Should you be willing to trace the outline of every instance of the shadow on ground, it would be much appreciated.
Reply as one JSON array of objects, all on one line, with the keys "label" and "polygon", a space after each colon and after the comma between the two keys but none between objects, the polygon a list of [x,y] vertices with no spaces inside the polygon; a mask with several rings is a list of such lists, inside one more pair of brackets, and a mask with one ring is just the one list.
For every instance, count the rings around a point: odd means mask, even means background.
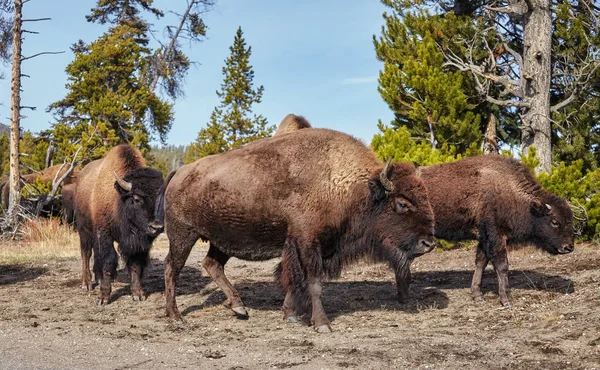
[{"label": "shadow on ground", "polygon": [[42,275],[47,272],[47,268],[39,267],[30,267],[22,265],[0,265],[0,285],[7,285],[32,280]]}]

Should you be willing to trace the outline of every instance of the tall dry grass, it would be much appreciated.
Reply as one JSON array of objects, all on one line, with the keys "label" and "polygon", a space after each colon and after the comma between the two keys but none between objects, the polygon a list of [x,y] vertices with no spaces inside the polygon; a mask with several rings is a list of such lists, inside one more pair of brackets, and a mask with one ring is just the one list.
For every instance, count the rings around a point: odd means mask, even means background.
[{"label": "tall dry grass", "polygon": [[20,240],[0,240],[0,264],[23,264],[31,262],[38,262],[46,260],[63,260],[76,259],[80,257],[79,246],[79,239],[77,233],[70,229],[65,225],[61,225],[58,219],[37,219],[26,221],[22,228]]}]

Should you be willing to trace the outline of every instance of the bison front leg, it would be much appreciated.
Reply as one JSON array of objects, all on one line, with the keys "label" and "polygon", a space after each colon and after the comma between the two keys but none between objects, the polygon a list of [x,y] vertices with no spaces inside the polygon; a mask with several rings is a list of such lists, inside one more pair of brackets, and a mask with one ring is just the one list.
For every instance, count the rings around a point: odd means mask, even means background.
[{"label": "bison front leg", "polygon": [[396,266],[394,266],[395,272],[396,283],[399,303],[405,303],[409,300],[410,296],[409,287],[410,289],[411,279],[410,262],[408,260]]},{"label": "bison front leg", "polygon": [[169,251],[165,259],[164,264],[165,291],[166,311],[166,315],[174,322],[183,323],[182,316],[177,307],[175,289],[177,280],[181,271],[184,266],[193,246],[198,238],[198,236],[188,233],[183,232],[176,227],[172,227],[173,230],[178,230],[178,233],[173,232],[169,237]]},{"label": "bison front leg", "polygon": [[485,251],[481,243],[479,243],[476,252],[475,269],[472,280],[471,291],[472,296],[474,300],[482,300],[482,294],[481,289],[482,277],[485,269],[488,263],[488,259],[486,255]]},{"label": "bison front leg", "polygon": [[213,243],[211,243],[207,255],[201,263],[213,280],[224,293],[226,295],[227,299],[224,304],[229,308],[239,317],[244,318],[248,318],[248,312],[244,306],[239,294],[235,288],[231,284],[225,275],[224,270],[224,266],[229,259],[229,256],[217,249]]},{"label": "bison front leg", "polygon": [[143,288],[141,281],[144,270],[148,262],[149,256],[149,252],[145,252],[130,256],[127,257],[127,264],[130,275],[131,282],[130,287],[132,297],[134,301],[142,301],[146,299],[146,294]]},{"label": "bison front leg", "polygon": [[118,264],[118,257],[114,247],[113,240],[110,236],[106,234],[98,233],[98,243],[99,257],[98,261],[101,265],[102,272],[100,284],[100,294],[96,305],[104,305],[109,303],[110,299],[112,279],[116,276],[116,272]]}]

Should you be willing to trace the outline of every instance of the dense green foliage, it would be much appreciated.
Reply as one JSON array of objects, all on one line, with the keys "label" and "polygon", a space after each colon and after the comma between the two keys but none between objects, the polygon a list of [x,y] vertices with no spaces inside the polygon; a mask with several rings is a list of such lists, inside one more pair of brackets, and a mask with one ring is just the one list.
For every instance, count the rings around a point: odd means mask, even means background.
[{"label": "dense green foliage", "polygon": [[254,73],[250,64],[251,47],[246,45],[241,26],[236,33],[233,44],[230,48],[231,55],[225,61],[225,65],[222,69],[224,80],[217,95],[220,99],[220,105],[213,110],[207,127],[200,130],[196,141],[189,146],[186,155],[185,162],[190,163],[201,157],[226,151],[248,143],[254,140],[270,136],[275,128],[267,125],[267,120],[261,115],[252,114],[252,105],[261,101],[264,88],[261,86],[255,89],[253,85]]}]

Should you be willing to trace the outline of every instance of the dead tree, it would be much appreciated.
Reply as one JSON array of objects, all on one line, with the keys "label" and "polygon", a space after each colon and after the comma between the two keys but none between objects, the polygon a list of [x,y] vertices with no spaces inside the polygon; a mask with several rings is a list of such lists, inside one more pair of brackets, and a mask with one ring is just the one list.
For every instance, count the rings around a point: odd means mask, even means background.
[{"label": "dead tree", "polygon": [[496,117],[492,114],[489,119],[485,135],[483,140],[481,149],[483,154],[499,154],[499,149],[498,142],[496,138]]},{"label": "dead tree", "polygon": [[[21,78],[24,76],[21,71],[21,65],[23,61],[45,54],[55,54],[63,52],[42,52],[29,56],[24,57],[22,54],[22,45],[23,33],[36,33],[38,32],[22,29],[23,23],[50,20],[50,18],[22,19],[22,14],[23,4],[32,0],[14,0],[13,9],[14,9],[13,28],[12,32],[13,38],[12,63],[11,102],[11,123],[10,162],[9,191],[9,202],[5,227],[16,231],[19,223],[19,209],[21,201],[20,163],[19,158],[20,127],[21,110],[25,108],[34,109],[36,108],[21,105]],[[6,1],[1,5],[8,6]]]}]

